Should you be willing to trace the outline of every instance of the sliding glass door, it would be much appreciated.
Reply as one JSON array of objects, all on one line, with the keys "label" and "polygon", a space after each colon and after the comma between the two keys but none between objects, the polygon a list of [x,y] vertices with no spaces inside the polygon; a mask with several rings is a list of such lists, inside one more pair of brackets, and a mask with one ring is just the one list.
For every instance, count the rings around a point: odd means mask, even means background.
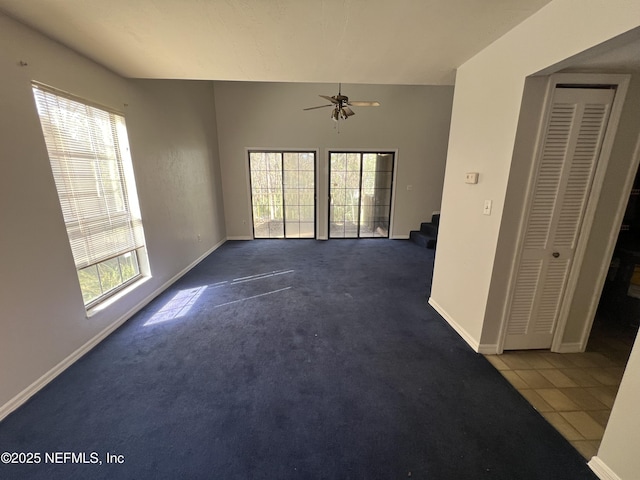
[{"label": "sliding glass door", "polygon": [[330,152],[329,159],[330,194],[329,199],[329,238],[353,238],[376,237],[388,238],[390,219],[394,161],[394,154],[390,152],[375,153],[361,152]]},{"label": "sliding glass door", "polygon": [[254,238],[315,238],[315,152],[258,151],[249,151],[249,158]]}]

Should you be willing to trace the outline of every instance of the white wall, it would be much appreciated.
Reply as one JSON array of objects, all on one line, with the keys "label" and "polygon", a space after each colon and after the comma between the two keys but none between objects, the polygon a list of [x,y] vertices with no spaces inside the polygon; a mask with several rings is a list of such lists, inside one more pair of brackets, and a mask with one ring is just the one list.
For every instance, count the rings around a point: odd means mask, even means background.
[{"label": "white wall", "polygon": [[450,117],[453,86],[404,86],[342,85],[342,92],[354,100],[379,100],[381,107],[353,107],[356,115],[340,123],[339,133],[330,117],[331,108],[307,111],[302,108],[328,103],[318,94],[337,95],[338,84],[308,84],[215,82],[216,107],[227,231],[229,238],[252,238],[250,200],[247,176],[248,162],[246,148],[318,149],[320,177],[325,183],[318,183],[318,207],[322,216],[319,222],[319,238],[326,238],[326,197],[326,157],[328,149],[398,150],[395,207],[391,237],[407,238],[411,230],[419,229],[420,222],[430,220],[432,212],[440,209],[440,205]]},{"label": "white wall", "polygon": [[[484,339],[484,331],[496,331],[500,318],[487,312],[490,285],[493,278],[502,277],[509,272],[496,268],[496,250],[501,229],[503,209],[514,150],[516,132],[526,77],[639,25],[640,21],[640,2],[626,0],[595,0],[587,3],[575,0],[555,0],[459,68],[457,74],[442,204],[442,217],[434,273],[431,302],[474,347],[494,342],[494,338]],[[463,179],[466,171],[480,171],[480,182],[474,186],[465,185]],[[483,216],[482,207],[485,199],[493,200],[492,216]],[[469,238],[473,238],[473,249],[466,246]],[[464,292],[464,301],[460,301],[460,292]]]},{"label": "white wall", "polygon": [[[213,88],[210,82],[163,82],[126,80],[0,14],[0,235],[0,419],[54,374],[58,366],[151,297],[167,282],[225,238],[219,167],[216,144]],[[126,117],[153,278],[120,300],[87,319],[30,84],[32,79],[124,112]]]},{"label": "white wall", "polygon": [[[516,134],[526,77],[634,28],[640,26],[640,2],[628,0],[555,0],[466,63],[457,72],[450,136],[442,204],[442,217],[434,273],[431,302],[472,346],[481,349],[494,343],[500,320],[494,305],[487,305],[492,281],[509,274],[504,264],[496,263],[496,251],[502,234],[512,234],[517,225],[503,224],[502,217],[514,151]],[[640,442],[637,407],[640,402],[640,388],[637,379],[640,374],[640,356],[637,343],[632,353],[600,450],[598,459],[604,470],[613,475],[605,478],[635,479],[640,469],[640,458],[634,449]],[[464,184],[463,177],[465,171],[480,171],[481,183],[472,187]],[[493,199],[494,209],[492,216],[482,216],[483,199]]]}]

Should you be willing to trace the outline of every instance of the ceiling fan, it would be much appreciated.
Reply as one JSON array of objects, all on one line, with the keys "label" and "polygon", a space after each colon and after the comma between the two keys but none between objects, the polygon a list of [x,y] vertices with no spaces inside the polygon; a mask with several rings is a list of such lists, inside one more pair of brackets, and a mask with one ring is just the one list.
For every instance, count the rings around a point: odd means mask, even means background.
[{"label": "ceiling fan", "polygon": [[363,106],[380,106],[379,101],[350,101],[347,96],[341,94],[341,84],[339,84],[339,90],[338,94],[333,96],[318,95],[332,103],[329,104],[312,107],[302,109],[305,110],[310,110],[328,107],[333,107],[331,118],[336,122],[341,118],[346,120],[349,117],[355,115],[355,112],[349,107],[354,106],[358,107]]}]

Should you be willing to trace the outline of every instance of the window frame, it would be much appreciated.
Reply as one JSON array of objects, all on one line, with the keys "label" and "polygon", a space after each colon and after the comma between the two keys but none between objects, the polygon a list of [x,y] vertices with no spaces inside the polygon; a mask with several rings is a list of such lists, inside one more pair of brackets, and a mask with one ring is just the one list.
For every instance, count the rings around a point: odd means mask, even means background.
[{"label": "window frame", "polygon": [[[102,304],[133,284],[150,275],[143,225],[128,138],[125,115],[121,112],[32,80],[31,84],[36,110],[42,130],[53,178],[86,312]],[[81,272],[95,269],[94,295],[89,296],[91,277],[82,277]],[[68,124],[75,113],[79,126],[77,131]],[[109,283],[104,276],[106,268],[111,268],[114,276]],[[127,265],[129,255],[133,255],[135,261]],[[66,118],[55,109],[65,109]],[[113,264],[114,258],[118,261],[116,270]],[[131,269],[125,275],[122,267]]]}]

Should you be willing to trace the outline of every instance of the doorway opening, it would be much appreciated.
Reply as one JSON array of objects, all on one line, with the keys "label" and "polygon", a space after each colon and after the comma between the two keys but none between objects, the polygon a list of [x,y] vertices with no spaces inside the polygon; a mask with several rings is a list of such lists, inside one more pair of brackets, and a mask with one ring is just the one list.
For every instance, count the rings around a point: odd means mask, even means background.
[{"label": "doorway opening", "polygon": [[394,164],[394,152],[329,152],[329,238],[389,238]]},{"label": "doorway opening", "polygon": [[594,321],[587,345],[587,351],[596,351],[604,349],[615,350],[610,353],[626,363],[640,326],[640,170],[637,170],[615,246],[612,258],[598,305]]}]

